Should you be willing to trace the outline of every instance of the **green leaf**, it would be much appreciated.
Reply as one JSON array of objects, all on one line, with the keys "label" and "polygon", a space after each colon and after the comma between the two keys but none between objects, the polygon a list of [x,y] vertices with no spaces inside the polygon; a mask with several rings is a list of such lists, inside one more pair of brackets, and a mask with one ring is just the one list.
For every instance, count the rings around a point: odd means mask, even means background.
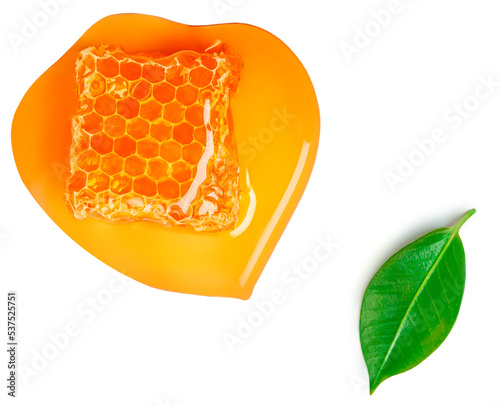
[{"label": "green leaf", "polygon": [[370,377],[370,395],[387,378],[406,371],[418,365],[440,346],[451,330],[457,318],[465,286],[465,256],[462,242],[458,234],[460,227],[475,213],[474,209],[467,212],[454,227],[438,229],[425,235],[403,248],[389,259],[374,276],[367,288],[363,300],[360,319],[360,338],[363,353]]}]

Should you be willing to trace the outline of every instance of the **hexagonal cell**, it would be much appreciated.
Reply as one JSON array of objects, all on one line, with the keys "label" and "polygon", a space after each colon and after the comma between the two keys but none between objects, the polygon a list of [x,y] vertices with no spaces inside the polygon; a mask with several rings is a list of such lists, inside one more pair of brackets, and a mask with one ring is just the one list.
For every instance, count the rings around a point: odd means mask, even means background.
[{"label": "hexagonal cell", "polygon": [[214,75],[212,71],[204,67],[200,67],[195,69],[191,70],[189,77],[190,82],[195,86],[199,88],[205,87],[209,85]]},{"label": "hexagonal cell", "polygon": [[117,113],[122,116],[126,119],[131,119],[137,117],[139,113],[140,107],[140,103],[136,99],[129,97],[117,101]]},{"label": "hexagonal cell", "polygon": [[115,77],[117,78],[108,79],[107,82],[107,86],[109,94],[110,94],[117,99],[121,99],[128,96],[128,83],[124,78],[120,77]]},{"label": "hexagonal cell", "polygon": [[152,83],[155,83],[163,81],[165,77],[165,69],[163,66],[155,64],[148,64],[143,67],[143,78]]},{"label": "hexagonal cell", "polygon": [[85,87],[91,96],[96,97],[105,93],[106,91],[106,80],[101,74],[97,73],[93,73],[84,79]]},{"label": "hexagonal cell", "polygon": [[143,196],[133,193],[132,193],[121,197],[121,202],[123,206],[127,209],[131,210],[132,209],[143,209],[145,206],[145,200]]},{"label": "hexagonal cell", "polygon": [[119,198],[116,197],[113,193],[108,190],[99,193],[97,197],[97,201],[99,206],[103,208],[106,207],[105,209],[108,210],[115,210],[119,208],[120,203]]},{"label": "hexagonal cell", "polygon": [[214,86],[216,86],[221,77],[226,74],[226,69],[221,67],[218,67],[215,71],[213,75],[212,84]]},{"label": "hexagonal cell", "polygon": [[78,66],[76,66],[77,70],[77,74],[80,76],[90,72],[91,73],[95,72],[95,59],[91,57],[92,58],[81,58],[81,64],[78,64]]},{"label": "hexagonal cell", "polygon": [[196,101],[198,97],[198,89],[189,84],[178,88],[176,92],[176,99],[182,104],[186,106],[189,106],[196,102]]},{"label": "hexagonal cell", "polygon": [[194,134],[194,139],[201,144],[201,145],[206,146],[207,132],[206,134],[207,130],[204,125],[195,129]]},{"label": "hexagonal cell", "polygon": [[157,158],[153,159],[148,162],[147,173],[150,177],[156,180],[160,180],[168,176],[168,165],[163,159]]},{"label": "hexagonal cell", "polygon": [[193,143],[183,146],[182,151],[182,158],[187,162],[193,165],[194,165],[198,164],[203,154],[203,150],[204,150],[203,146],[199,143],[197,142],[193,142]]},{"label": "hexagonal cell", "polygon": [[198,127],[202,125],[204,125],[204,108],[201,104],[196,104],[191,106],[186,109],[185,117],[187,121],[191,123],[193,126]]},{"label": "hexagonal cell", "polygon": [[116,154],[124,158],[129,156],[135,153],[136,151],[136,141],[132,138],[128,136],[123,136],[125,137],[118,138],[115,140],[114,145],[114,150]]},{"label": "hexagonal cell", "polygon": [[113,148],[113,139],[107,135],[103,133],[98,133],[100,134],[93,135],[90,142],[91,142],[91,146],[94,150],[100,154],[105,154],[111,152]]},{"label": "hexagonal cell", "polygon": [[91,113],[89,114],[84,116],[83,118],[83,122],[82,129],[84,130],[90,134],[95,134],[101,132],[103,128],[103,118],[99,115],[95,113]]},{"label": "hexagonal cell", "polygon": [[210,70],[214,70],[217,66],[218,65],[217,61],[213,56],[204,54],[204,55],[201,56],[201,62],[204,66]]},{"label": "hexagonal cell", "polygon": [[87,175],[86,173],[80,170],[76,170],[72,175],[69,180],[68,185],[68,192],[77,192],[81,190],[86,185]]},{"label": "hexagonal cell", "polygon": [[161,197],[166,200],[169,200],[177,198],[180,196],[179,184],[176,181],[172,179],[167,179],[158,183],[158,192]]},{"label": "hexagonal cell", "polygon": [[162,143],[160,149],[160,156],[167,161],[171,163],[176,161],[180,159],[181,155],[181,145],[175,141],[171,140]]},{"label": "hexagonal cell", "polygon": [[162,113],[162,105],[156,101],[154,100],[150,100],[141,105],[140,111],[140,115],[144,118],[150,121],[153,121],[161,117]]},{"label": "hexagonal cell", "polygon": [[164,107],[164,111],[163,115],[164,119],[172,123],[177,123],[181,122],[184,118],[184,115],[185,107],[176,102],[171,102],[173,103],[166,104]]},{"label": "hexagonal cell", "polygon": [[113,97],[108,94],[104,94],[104,95],[98,97],[95,102],[94,107],[95,111],[100,114],[104,116],[109,116],[114,114],[116,110],[116,101]]},{"label": "hexagonal cell", "polygon": [[116,175],[111,178],[110,187],[111,191],[117,194],[121,195],[130,192],[132,189],[132,178],[125,174],[121,173]]},{"label": "hexagonal cell", "polygon": [[80,105],[77,112],[78,116],[82,116],[90,113],[93,112],[93,102],[92,98],[85,96],[87,95],[82,95],[82,100],[80,101]]},{"label": "hexagonal cell", "polygon": [[94,58],[81,58],[81,64],[79,63],[76,67],[77,75],[80,76],[85,75],[85,73],[91,73],[95,72],[95,65]]},{"label": "hexagonal cell", "polygon": [[77,159],[77,166],[81,169],[87,172],[90,172],[97,169],[100,163],[100,156],[94,150],[90,149],[80,154]]},{"label": "hexagonal cell", "polygon": [[152,158],[158,156],[159,150],[159,144],[156,140],[150,138],[144,139],[143,139],[137,142],[137,153],[141,156],[145,158]]},{"label": "hexagonal cell", "polygon": [[85,202],[86,205],[90,208],[94,208],[96,205],[96,194],[92,191],[87,188],[83,188],[80,192],[77,193],[76,199],[81,202]]},{"label": "hexagonal cell", "polygon": [[181,53],[177,58],[180,65],[187,67],[185,68],[191,69],[199,65],[198,61],[197,60],[198,56],[194,54],[188,53]]},{"label": "hexagonal cell", "polygon": [[116,76],[119,72],[119,64],[117,60],[113,57],[109,57],[105,58],[98,58],[96,64],[98,72],[99,72],[103,75],[109,78]]},{"label": "hexagonal cell", "polygon": [[185,67],[178,65],[177,65],[167,68],[166,74],[166,81],[177,87],[187,83],[188,79],[188,70],[184,68]]},{"label": "hexagonal cell", "polygon": [[170,102],[175,98],[175,88],[171,85],[167,83],[159,83],[161,84],[156,84],[153,88],[153,95],[156,100],[163,104]]},{"label": "hexagonal cell", "polygon": [[151,125],[151,135],[152,137],[160,142],[170,139],[172,135],[173,130],[172,126],[165,122],[166,121],[159,122],[161,123]]},{"label": "hexagonal cell", "polygon": [[82,95],[81,99],[79,103],[80,104],[78,108],[77,115],[77,116],[81,117],[94,111],[93,106],[93,98]]},{"label": "hexagonal cell", "polygon": [[141,77],[141,73],[142,69],[141,65],[133,61],[122,61],[120,64],[120,72],[122,76],[131,81],[136,80],[137,80]]},{"label": "hexagonal cell", "polygon": [[105,118],[104,129],[105,133],[113,137],[117,137],[123,135],[125,132],[126,126],[126,122],[121,116],[116,115]]},{"label": "hexagonal cell", "polygon": [[136,176],[144,174],[146,169],[146,161],[138,156],[130,156],[132,157],[128,157],[125,161],[124,169],[126,173],[132,176]]},{"label": "hexagonal cell", "polygon": [[137,118],[127,124],[127,133],[136,139],[140,139],[145,137],[149,132],[149,123],[141,118]]},{"label": "hexagonal cell", "polygon": [[185,182],[181,184],[181,195],[184,196],[189,190],[193,182],[192,180]]},{"label": "hexagonal cell", "polygon": [[204,89],[199,91],[198,101],[201,105],[205,105],[205,104],[208,99],[209,103],[212,97],[212,91],[208,89]]},{"label": "hexagonal cell", "polygon": [[141,100],[145,100],[150,95],[151,91],[151,84],[144,80],[140,80],[135,86],[132,91],[132,95],[137,99],[141,101]]},{"label": "hexagonal cell", "polygon": [[100,192],[105,190],[109,188],[109,185],[110,179],[108,175],[100,171],[94,171],[88,175],[88,179],[87,184],[89,188],[90,189],[95,192]]},{"label": "hexagonal cell", "polygon": [[90,135],[84,132],[80,132],[78,142],[73,145],[73,152],[76,156],[77,155],[86,150],[89,149],[90,143]]},{"label": "hexagonal cell", "polygon": [[112,175],[118,173],[123,170],[124,161],[122,158],[115,154],[112,153],[101,158],[101,169],[106,173],[110,175]]},{"label": "hexagonal cell", "polygon": [[156,195],[157,191],[156,184],[153,180],[146,176],[141,176],[141,177],[134,179],[133,186],[135,192],[144,196],[148,196],[150,197]]},{"label": "hexagonal cell", "polygon": [[192,170],[190,165],[185,162],[181,161],[177,161],[172,164],[172,177],[181,183],[190,180],[192,176]]},{"label": "hexagonal cell", "polygon": [[179,143],[183,145],[188,144],[192,142],[193,138],[194,127],[190,124],[186,122],[182,122],[174,127],[173,132],[173,139],[177,140]]}]

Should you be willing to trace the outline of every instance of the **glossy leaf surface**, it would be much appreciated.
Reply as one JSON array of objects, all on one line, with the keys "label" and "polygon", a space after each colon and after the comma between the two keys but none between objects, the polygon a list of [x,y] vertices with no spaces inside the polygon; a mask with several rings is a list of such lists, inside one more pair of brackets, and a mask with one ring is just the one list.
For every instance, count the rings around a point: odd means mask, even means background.
[{"label": "glossy leaf surface", "polygon": [[369,372],[371,393],[387,378],[406,371],[418,365],[440,346],[451,330],[457,318],[465,287],[465,257],[463,245],[458,234],[460,228],[467,219],[474,214],[475,210],[469,210],[453,228],[441,228],[426,234],[403,248],[389,259],[374,276],[366,290],[362,304],[360,324],[360,337],[363,353]]}]

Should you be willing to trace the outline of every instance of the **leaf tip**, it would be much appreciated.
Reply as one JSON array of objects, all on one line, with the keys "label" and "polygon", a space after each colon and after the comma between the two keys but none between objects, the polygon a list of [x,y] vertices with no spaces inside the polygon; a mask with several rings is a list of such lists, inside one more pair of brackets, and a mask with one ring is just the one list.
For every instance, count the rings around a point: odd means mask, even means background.
[{"label": "leaf tip", "polygon": [[476,209],[472,208],[474,209],[471,209],[464,214],[454,227],[454,229],[458,232],[463,225],[470,217],[476,213]]}]

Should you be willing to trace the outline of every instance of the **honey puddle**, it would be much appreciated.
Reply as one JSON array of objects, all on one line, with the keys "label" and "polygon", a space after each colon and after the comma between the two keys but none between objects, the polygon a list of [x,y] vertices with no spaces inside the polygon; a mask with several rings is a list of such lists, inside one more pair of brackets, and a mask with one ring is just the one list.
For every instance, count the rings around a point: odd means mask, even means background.
[{"label": "honey puddle", "polygon": [[[86,250],[111,267],[140,282],[164,290],[202,295],[249,298],[260,275],[303,194],[313,167],[319,140],[319,110],[313,86],[302,64],[285,44],[267,31],[245,24],[228,24],[208,26],[187,26],[157,17],[134,14],[121,14],[107,17],[93,25],[74,46],[33,84],[18,107],[12,126],[12,145],[17,166],[23,181],[38,203],[59,227]],[[240,56],[243,65],[233,70],[234,80],[202,96],[206,78],[189,75],[194,70],[217,61],[218,67],[208,68],[214,78],[225,59],[223,46]],[[104,72],[84,72],[79,83],[75,71],[77,60],[83,63],[85,50],[101,55]],[[178,65],[191,64],[184,83],[170,83],[166,66],[173,66],[172,55],[188,58]],[[86,91],[97,94],[88,105],[78,96]],[[85,79],[98,73],[105,78],[106,90],[100,89],[99,80]],[[183,75],[178,72],[170,80],[179,80]],[[113,52],[119,68],[109,58]],[[157,65],[165,66],[163,73],[155,69]],[[141,77],[134,63],[142,66]]]}]

